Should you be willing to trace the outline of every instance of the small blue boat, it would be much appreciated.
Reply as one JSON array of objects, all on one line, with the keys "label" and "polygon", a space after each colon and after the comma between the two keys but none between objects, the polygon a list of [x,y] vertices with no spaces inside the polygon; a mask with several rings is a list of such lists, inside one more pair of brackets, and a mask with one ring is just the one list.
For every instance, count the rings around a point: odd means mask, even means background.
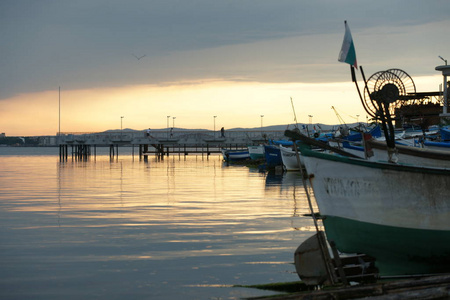
[{"label": "small blue boat", "polygon": [[221,150],[224,160],[229,162],[230,161],[236,161],[245,160],[250,158],[250,155],[248,150],[237,150],[223,149]]},{"label": "small blue boat", "polygon": [[266,145],[264,146],[265,150],[265,156],[267,168],[274,168],[278,166],[282,166],[283,164],[282,159],[281,152],[279,147],[274,145]]},{"label": "small blue boat", "polygon": [[437,149],[438,150],[450,151],[450,141],[446,142],[428,141],[424,141],[423,145],[424,144],[427,148]]},{"label": "small blue boat", "polygon": [[445,127],[440,129],[441,141],[449,141],[450,143],[450,127]]},{"label": "small blue boat", "polygon": [[[353,141],[361,141],[362,137],[361,133],[359,132],[352,132],[347,136],[343,137],[344,140]],[[369,133],[374,137],[376,138],[381,137],[381,127],[378,125],[370,129],[368,133]]]}]

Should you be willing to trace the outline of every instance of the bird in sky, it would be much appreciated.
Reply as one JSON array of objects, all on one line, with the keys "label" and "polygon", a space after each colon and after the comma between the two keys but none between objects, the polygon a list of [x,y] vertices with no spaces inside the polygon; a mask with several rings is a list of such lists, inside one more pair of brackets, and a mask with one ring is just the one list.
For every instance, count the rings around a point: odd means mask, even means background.
[{"label": "bird in sky", "polygon": [[139,60],[147,55],[145,55],[145,54],[139,57],[134,54],[131,54],[138,60]]}]

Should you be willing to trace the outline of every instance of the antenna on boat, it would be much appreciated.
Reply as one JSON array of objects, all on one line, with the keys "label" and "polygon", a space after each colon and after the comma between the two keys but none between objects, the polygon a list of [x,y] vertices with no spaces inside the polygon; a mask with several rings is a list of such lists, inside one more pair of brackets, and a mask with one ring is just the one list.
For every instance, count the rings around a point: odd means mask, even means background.
[{"label": "antenna on boat", "polygon": [[446,63],[444,64],[447,65],[447,60],[442,57],[443,56],[437,56]]},{"label": "antenna on boat", "polygon": [[294,115],[294,120],[296,124],[296,128],[299,129],[298,126],[297,117],[296,119],[296,114],[294,106],[292,97],[290,97],[292,107]]}]

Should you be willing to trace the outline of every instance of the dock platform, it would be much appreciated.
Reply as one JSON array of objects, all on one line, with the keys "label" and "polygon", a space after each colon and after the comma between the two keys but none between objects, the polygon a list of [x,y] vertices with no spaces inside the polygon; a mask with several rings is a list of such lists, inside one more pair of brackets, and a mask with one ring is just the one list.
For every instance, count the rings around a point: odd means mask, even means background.
[{"label": "dock platform", "polygon": [[[408,278],[410,279],[401,279],[391,278],[381,279],[376,283],[347,286],[324,287],[322,290],[306,291],[276,296],[271,296],[269,300],[304,300],[353,299],[364,299],[377,300],[388,299],[392,300],[427,299],[450,299],[450,274],[444,274],[440,275],[424,275]],[[251,300],[263,300],[268,299],[267,297],[256,297]]]},{"label": "dock platform", "polygon": [[77,159],[86,159],[92,155],[96,155],[96,147],[109,147],[111,157],[117,157],[119,154],[119,148],[125,146],[133,147],[133,156],[135,152],[134,148],[137,147],[140,158],[155,155],[162,158],[173,154],[184,155],[194,154],[209,155],[213,153],[220,153],[222,148],[231,149],[245,149],[250,145],[257,145],[265,142],[269,139],[279,140],[284,138],[284,131],[266,131],[262,132],[258,131],[234,130],[226,131],[225,135],[219,135],[218,132],[197,130],[189,130],[171,131],[170,134],[166,131],[158,130],[148,135],[144,132],[128,132],[116,131],[100,133],[63,133],[59,136],[60,160],[66,160],[70,156]]}]

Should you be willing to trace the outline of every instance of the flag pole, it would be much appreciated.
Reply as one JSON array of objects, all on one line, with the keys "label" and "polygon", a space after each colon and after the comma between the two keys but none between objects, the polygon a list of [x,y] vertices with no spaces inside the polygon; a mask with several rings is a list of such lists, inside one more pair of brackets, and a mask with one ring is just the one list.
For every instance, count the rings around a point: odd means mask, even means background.
[{"label": "flag pole", "polygon": [[[352,79],[352,80],[355,84],[359,97],[363,107],[368,114],[372,117],[375,117],[366,106],[359,87],[358,83],[357,83],[355,71],[353,66],[351,65],[350,64],[350,68]],[[367,81],[366,83],[365,77],[363,73],[362,67],[360,66],[361,71],[364,82],[365,89],[368,90],[367,85]]]}]

